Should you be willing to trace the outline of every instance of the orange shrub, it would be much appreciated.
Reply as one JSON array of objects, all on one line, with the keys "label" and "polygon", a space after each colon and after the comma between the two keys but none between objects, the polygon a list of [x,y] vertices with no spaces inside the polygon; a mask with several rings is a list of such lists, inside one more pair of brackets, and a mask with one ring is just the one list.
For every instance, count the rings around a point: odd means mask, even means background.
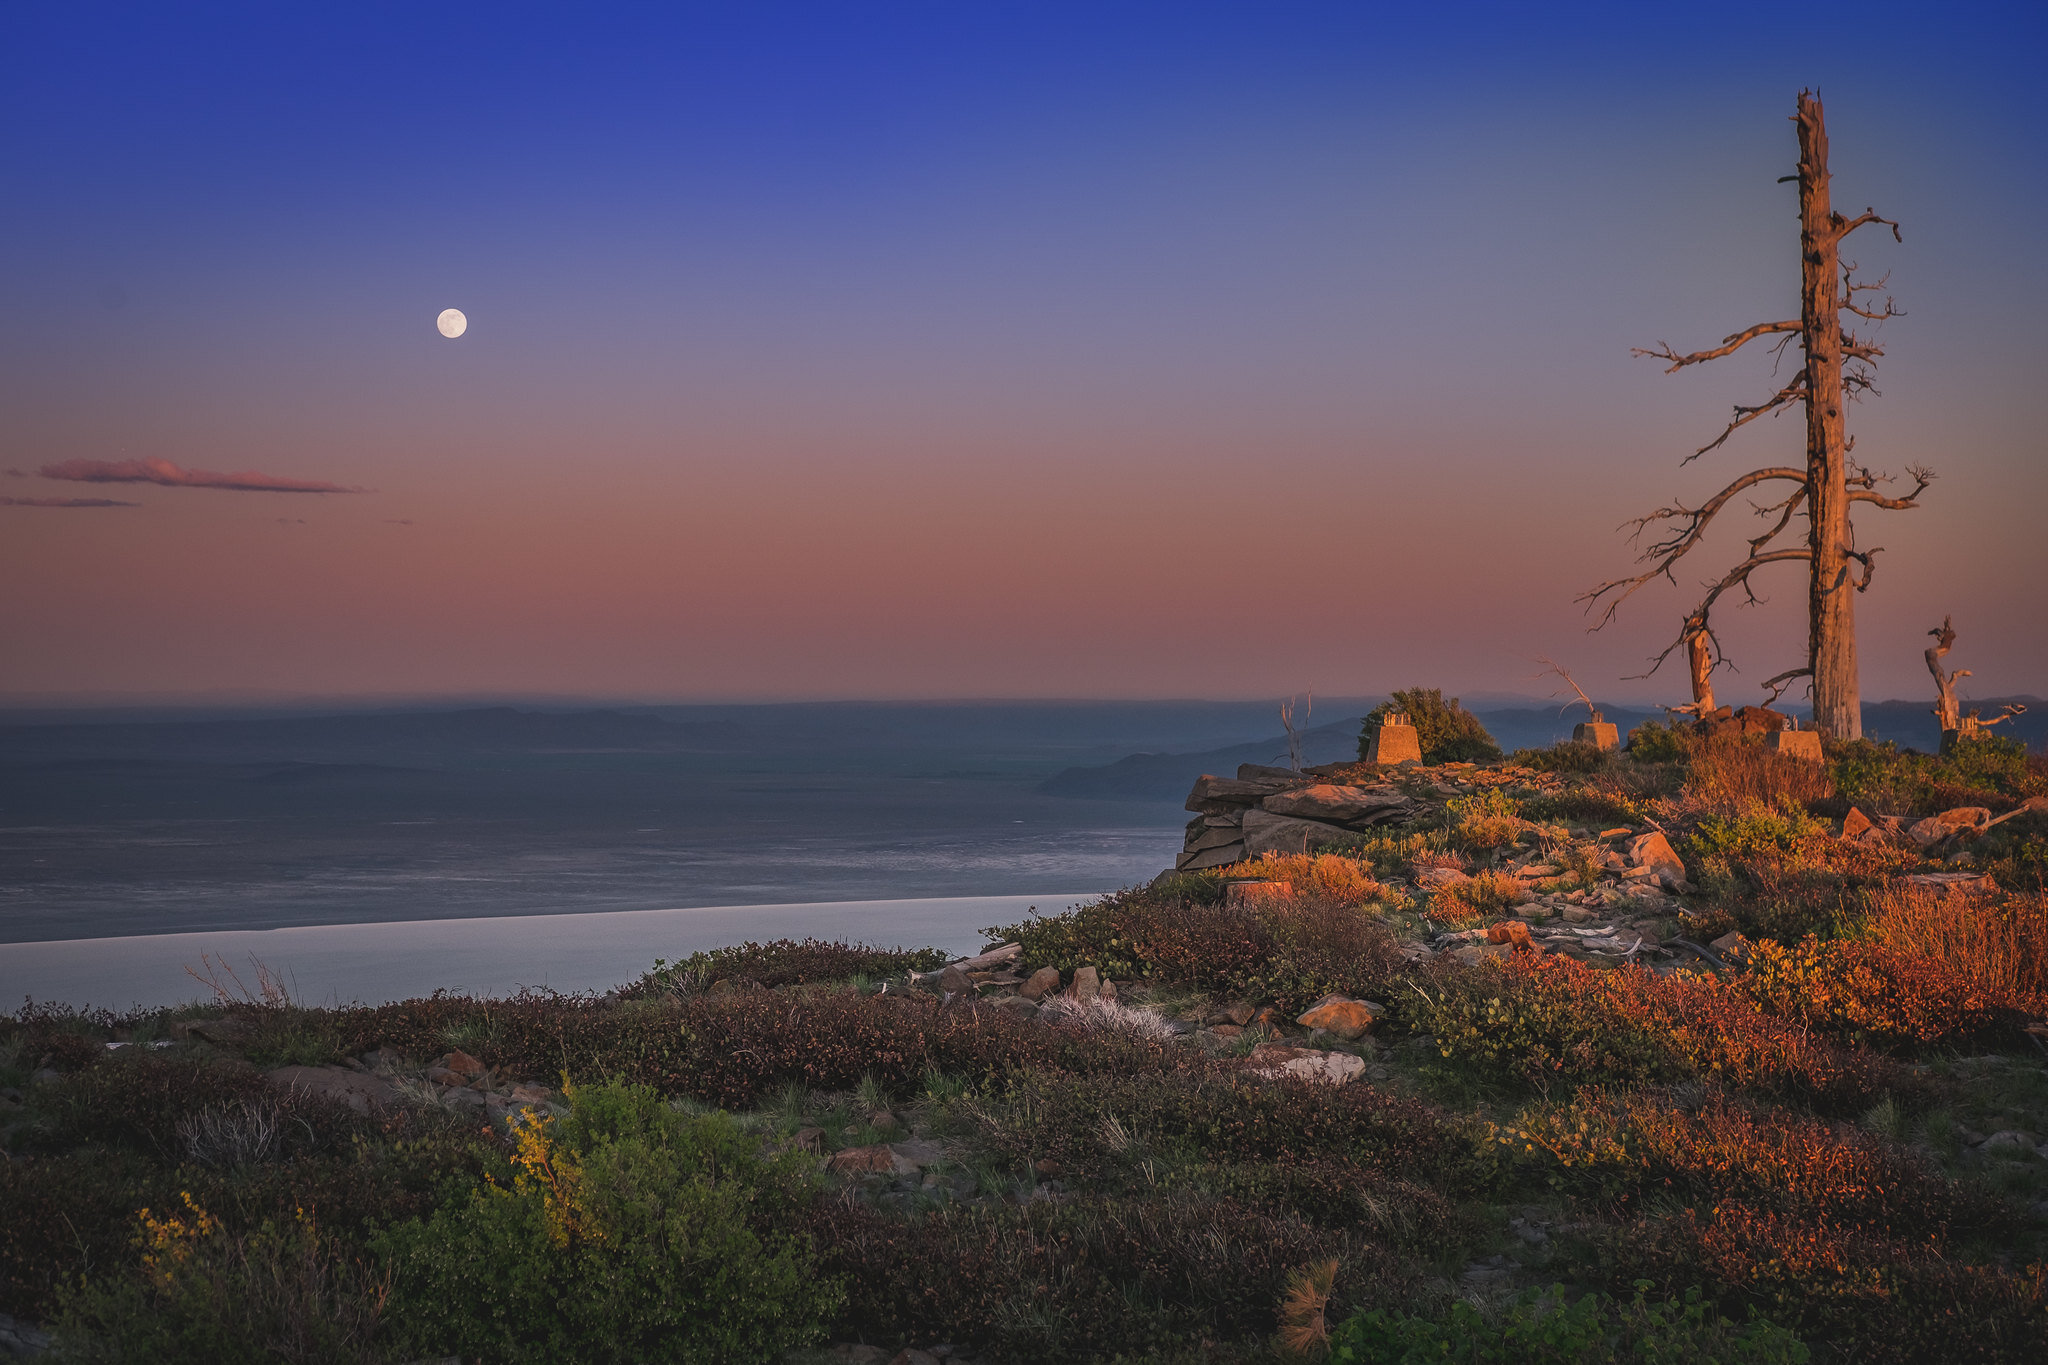
[{"label": "orange shrub", "polygon": [[1372,877],[1369,867],[1354,859],[1335,855],[1282,854],[1269,852],[1258,859],[1244,861],[1222,869],[1217,875],[1224,877],[1254,877],[1286,884],[1298,895],[1313,895],[1351,904],[1361,904],[1379,895],[1383,889]]},{"label": "orange shrub", "polygon": [[1869,1135],[1783,1111],[1760,1115],[1717,1095],[1689,1111],[1656,1096],[1621,1096],[1591,1090],[1564,1106],[1524,1117],[1516,1127],[1495,1129],[1498,1140],[1556,1165],[1552,1182],[1575,1193],[1620,1200],[1673,1191],[1686,1198],[1739,1199],[1752,1206],[1795,1215],[1842,1220],[1900,1237],[1942,1236],[1959,1225],[1980,1232],[2014,1225],[2015,1211],[1942,1175],[1920,1159]]},{"label": "orange shrub", "polygon": [[1620,1283],[1648,1279],[1653,1293],[1674,1296],[1703,1281],[1727,1309],[1754,1303],[1809,1343],[1832,1348],[1832,1359],[1917,1365],[1932,1361],[2033,1365],[2048,1355],[2048,1269],[2036,1264],[2020,1269],[1960,1263],[1921,1243],[1872,1235],[1830,1220],[1796,1217],[1729,1200],[1703,1213],[1691,1209],[1637,1223],[1620,1234],[1609,1258],[1609,1274]]},{"label": "orange shrub", "polygon": [[1763,1009],[1851,1042],[1932,1044],[1973,1038],[2024,1024],[2027,1016],[2041,1012],[2042,995],[1989,989],[1950,963],[1898,950],[1883,942],[1826,942],[1810,937],[1789,949],[1767,941],[1754,942],[1748,971],[1734,981],[1735,989]]},{"label": "orange shrub", "polygon": [[1788,1020],[1765,1012],[1714,977],[1688,974],[1658,975],[1639,968],[1608,970],[1585,967],[1566,958],[1519,956],[1475,969],[1438,971],[1434,988],[1423,987],[1400,1001],[1415,1029],[1433,1035],[1445,1059],[1543,1090],[1554,1084],[1632,1084],[1702,1077],[1776,1096],[1800,1096],[1841,1113],[1866,1107],[1883,1094],[1924,1088],[1911,1071],[1880,1055],[1841,1047]]},{"label": "orange shrub", "polygon": [[2048,893],[2008,894],[1993,902],[1956,893],[1941,893],[1899,883],[1871,895],[1867,934],[1900,954],[1938,965],[1996,999],[2005,999],[2039,1014],[2048,991]]}]

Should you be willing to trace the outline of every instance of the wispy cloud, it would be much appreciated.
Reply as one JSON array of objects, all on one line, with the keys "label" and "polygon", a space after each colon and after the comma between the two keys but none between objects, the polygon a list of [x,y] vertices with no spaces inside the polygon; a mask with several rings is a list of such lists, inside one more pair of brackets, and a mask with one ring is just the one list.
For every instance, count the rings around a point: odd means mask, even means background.
[{"label": "wispy cloud", "polygon": [[248,491],[303,493],[362,493],[370,490],[317,481],[292,479],[255,472],[222,472],[182,468],[165,459],[153,457],[140,460],[108,461],[77,459],[42,466],[37,472],[44,478],[89,483],[152,483],[170,487],[188,487]]},{"label": "wispy cloud", "polygon": [[133,502],[99,498],[17,498],[0,496],[0,506],[52,508],[131,507],[141,505]]}]

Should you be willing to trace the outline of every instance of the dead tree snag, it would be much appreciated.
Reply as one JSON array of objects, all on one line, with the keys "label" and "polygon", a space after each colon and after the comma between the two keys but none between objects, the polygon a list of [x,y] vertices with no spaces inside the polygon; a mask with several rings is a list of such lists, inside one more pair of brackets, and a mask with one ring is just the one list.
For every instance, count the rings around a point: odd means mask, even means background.
[{"label": "dead tree snag", "polygon": [[[1843,405],[1872,387],[1882,348],[1843,325],[1844,314],[1878,323],[1900,314],[1888,297],[1879,305],[1865,300],[1886,282],[1863,283],[1840,258],[1841,242],[1871,222],[1887,226],[1899,240],[1898,226],[1872,211],[1848,219],[1831,208],[1827,140],[1821,103],[1810,91],[1800,92],[1794,117],[1799,147],[1798,181],[1801,229],[1801,306],[1799,318],[1757,324],[1727,336],[1719,346],[1682,355],[1667,343],[1634,352],[1668,361],[1667,373],[1732,355],[1758,338],[1776,336],[1775,356],[1796,340],[1805,359],[1796,377],[1756,404],[1736,404],[1723,431],[1680,463],[1684,464],[1716,450],[1747,424],[1801,404],[1806,412],[1806,466],[1752,469],[1696,507],[1676,501],[1628,524],[1635,543],[1654,526],[1661,533],[1641,550],[1642,573],[1604,583],[1579,599],[1603,608],[1594,630],[1611,622],[1622,602],[1657,576],[1677,583],[1673,567],[1700,542],[1713,519],[1735,498],[1761,485],[1778,485],[1783,498],[1751,505],[1769,527],[1748,542],[1748,556],[1708,587],[1676,639],[1654,658],[1646,677],[1683,645],[1692,672],[1694,715],[1714,710],[1711,672],[1723,661],[1711,624],[1711,610],[1722,595],[1739,587],[1747,604],[1759,601],[1751,580],[1756,571],[1776,563],[1807,563],[1809,643],[1805,666],[1781,673],[1765,684],[1773,700],[1796,678],[1808,678],[1814,704],[1814,727],[1837,738],[1859,738],[1861,727],[1853,596],[1869,588],[1879,547],[1859,549],[1848,512],[1861,501],[1892,510],[1911,509],[1934,477],[1926,468],[1908,466],[1914,487],[1897,498],[1878,491],[1890,479],[1853,462]],[[1805,546],[1778,542],[1796,515],[1807,519]]]},{"label": "dead tree snag", "polygon": [[1961,742],[1982,738],[1985,730],[2025,713],[2028,707],[2020,703],[2007,704],[2000,715],[1988,720],[1982,719],[1974,707],[1968,715],[1961,715],[1955,692],[1955,682],[1972,675],[1970,670],[1945,671],[1941,662],[1952,648],[1956,635],[1949,616],[1945,616],[1942,626],[1927,632],[1937,640],[1923,654],[1936,685],[1938,695],[1934,712],[1941,730],[1940,753],[1949,754]]}]

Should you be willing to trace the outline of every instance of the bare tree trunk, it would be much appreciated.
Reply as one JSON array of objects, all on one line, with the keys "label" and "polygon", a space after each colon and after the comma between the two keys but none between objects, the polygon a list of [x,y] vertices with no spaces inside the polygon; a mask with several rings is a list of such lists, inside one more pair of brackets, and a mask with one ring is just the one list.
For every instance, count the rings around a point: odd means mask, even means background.
[{"label": "bare tree trunk", "polygon": [[1925,651],[1924,657],[1937,687],[1938,696],[1935,711],[1942,738],[1942,752],[1947,753],[1953,746],[1955,733],[1960,729],[1960,712],[1954,689],[1955,680],[1971,675],[1967,669],[1952,674],[1943,668],[1942,660],[1950,651],[1956,637],[1950,618],[1945,616],[1942,626],[1929,632],[1938,641]]},{"label": "bare tree trunk", "polygon": [[1815,728],[1838,739],[1859,739],[1861,728],[1847,488],[1839,254],[1842,226],[1832,212],[1827,140],[1821,103],[1809,93],[1801,92],[1796,118],[1800,151],[1799,180],[1802,234],[1802,338],[1806,355],[1807,473],[1806,484],[1810,558],[1809,653]]}]

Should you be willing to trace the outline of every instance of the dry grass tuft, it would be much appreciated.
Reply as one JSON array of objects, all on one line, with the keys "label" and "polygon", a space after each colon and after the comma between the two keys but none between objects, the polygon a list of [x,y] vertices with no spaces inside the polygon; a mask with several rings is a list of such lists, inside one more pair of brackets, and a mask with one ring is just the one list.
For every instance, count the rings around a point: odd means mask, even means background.
[{"label": "dry grass tuft", "polygon": [[[1374,899],[1382,893],[1383,887],[1372,877],[1370,866],[1354,859],[1335,855],[1284,854],[1269,852],[1260,858],[1239,863],[1221,870],[1222,875],[1230,877],[1256,877],[1285,884],[1295,895],[1319,898],[1355,905]],[[1267,898],[1276,903],[1283,898]]]},{"label": "dry grass tuft", "polygon": [[1684,790],[1693,803],[1708,813],[1736,816],[1801,809],[1834,793],[1826,766],[1782,755],[1742,736],[1695,740]]},{"label": "dry grass tuft", "polygon": [[1871,937],[1898,954],[1926,960],[1995,998],[2018,1000],[2048,996],[2048,893],[2008,894],[1994,901],[1953,891],[1945,892],[1896,883],[1873,893],[1867,931]]}]

